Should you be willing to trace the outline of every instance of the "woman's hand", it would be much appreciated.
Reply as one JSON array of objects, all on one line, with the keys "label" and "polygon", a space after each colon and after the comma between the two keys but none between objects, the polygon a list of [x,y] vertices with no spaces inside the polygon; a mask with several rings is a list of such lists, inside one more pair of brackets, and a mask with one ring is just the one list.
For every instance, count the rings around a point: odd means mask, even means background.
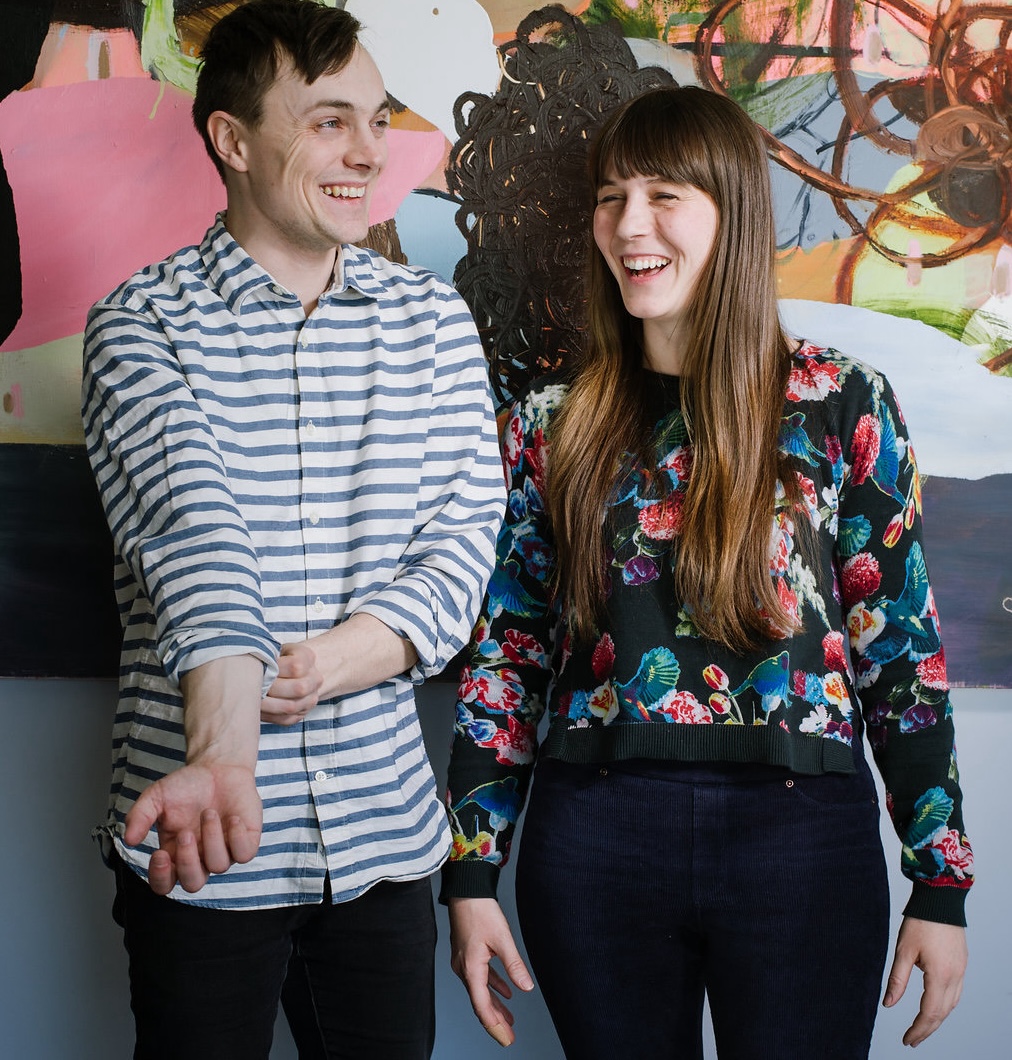
[{"label": "woman's hand", "polygon": [[500,998],[510,999],[512,994],[509,984],[490,963],[495,956],[499,959],[510,981],[522,991],[533,990],[534,983],[518,951],[506,920],[496,900],[489,898],[454,898],[449,901],[451,968],[466,986],[475,1015],[487,1032],[502,1046],[509,1046],[516,1039],[512,1027],[515,1018]]},{"label": "woman's hand", "polygon": [[937,1029],[959,1002],[968,955],[964,928],[905,917],[898,934],[894,960],[889,975],[883,1005],[890,1008],[897,1003],[905,992],[913,966],[920,968],[923,974],[923,989],[918,1015],[903,1037],[903,1045],[917,1046]]}]

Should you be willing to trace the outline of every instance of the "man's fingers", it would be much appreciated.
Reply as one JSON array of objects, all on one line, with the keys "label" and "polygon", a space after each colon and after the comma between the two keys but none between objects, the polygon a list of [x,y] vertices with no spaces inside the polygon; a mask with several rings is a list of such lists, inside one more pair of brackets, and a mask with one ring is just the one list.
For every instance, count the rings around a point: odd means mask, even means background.
[{"label": "man's fingers", "polygon": [[125,820],[124,839],[125,844],[133,846],[141,843],[155,824],[161,812],[161,806],[154,785],[143,791],[128,813]]},{"label": "man's fingers", "polygon": [[288,701],[271,697],[263,699],[261,706],[261,721],[271,724],[286,726],[291,726],[303,720],[308,711],[298,708]]},{"label": "man's fingers", "polygon": [[207,881],[209,875],[202,861],[196,838],[191,831],[182,831],[176,836],[175,851],[175,868],[178,881],[186,892],[193,893],[201,889]]},{"label": "man's fingers", "polygon": [[200,846],[204,867],[211,873],[223,873],[229,868],[232,862],[226,842],[226,838],[219,815],[214,809],[207,809],[202,812],[200,820],[201,828]]},{"label": "man's fingers", "polygon": [[228,846],[231,853],[231,858],[234,863],[241,864],[248,863],[257,853],[259,846],[261,829],[250,829],[238,815],[232,815],[227,822],[227,828]]},{"label": "man's fingers", "polygon": [[168,851],[160,849],[153,853],[149,862],[148,877],[149,885],[154,893],[163,896],[167,895],[172,889],[177,881],[172,859]]}]

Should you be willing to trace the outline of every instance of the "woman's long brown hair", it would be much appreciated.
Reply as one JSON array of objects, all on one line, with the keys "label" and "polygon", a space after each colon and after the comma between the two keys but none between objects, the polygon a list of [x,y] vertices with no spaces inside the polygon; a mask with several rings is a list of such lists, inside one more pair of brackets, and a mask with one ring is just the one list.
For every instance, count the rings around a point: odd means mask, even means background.
[{"label": "woman's long brown hair", "polygon": [[[687,608],[698,633],[741,653],[772,637],[788,636],[801,627],[780,601],[769,569],[776,487],[781,482],[789,505],[801,502],[798,480],[777,444],[790,367],[791,343],[781,328],[776,301],[772,199],[764,144],[750,118],[730,99],[691,86],[653,90],[625,104],[609,119],[590,154],[590,182],[595,194],[610,170],[621,176],[656,176],[706,191],[718,208],[718,233],[689,311],[688,343],[682,352],[681,401],[693,448],[693,466],[682,510],[682,528],[673,553],[674,594]],[[592,249],[589,270],[586,340],[575,380],[551,431],[547,498],[559,555],[559,588],[567,604],[571,630],[580,637],[591,633],[607,595],[609,574],[604,515],[626,453],[645,455],[652,425],[643,416],[646,381],[640,322],[626,313],[617,284],[599,253]]]}]

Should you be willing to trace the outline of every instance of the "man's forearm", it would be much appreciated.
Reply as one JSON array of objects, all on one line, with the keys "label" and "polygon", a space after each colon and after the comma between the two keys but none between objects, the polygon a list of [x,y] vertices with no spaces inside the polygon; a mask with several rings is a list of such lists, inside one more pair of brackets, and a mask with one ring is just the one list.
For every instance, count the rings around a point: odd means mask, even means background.
[{"label": "man's forearm", "polygon": [[355,614],[329,631],[311,639],[308,643],[315,653],[322,680],[319,699],[351,694],[369,688],[411,669],[418,660],[417,652],[411,642],[399,636],[383,622],[368,614]]},{"label": "man's forearm", "polygon": [[188,765],[196,761],[240,765],[255,770],[258,749],[261,695],[264,667],[258,659],[249,654],[216,659],[203,664],[185,674],[181,681],[184,703]]}]

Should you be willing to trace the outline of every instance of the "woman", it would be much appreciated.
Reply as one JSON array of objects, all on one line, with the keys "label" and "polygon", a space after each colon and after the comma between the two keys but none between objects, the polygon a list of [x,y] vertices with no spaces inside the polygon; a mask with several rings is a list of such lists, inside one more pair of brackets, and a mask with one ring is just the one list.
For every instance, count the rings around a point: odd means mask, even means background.
[{"label": "woman", "polygon": [[911,888],[884,1004],[899,1001],[914,963],[926,973],[922,1007],[903,1041],[917,1045],[957,1002],[965,963],[963,904],[973,861],[964,835],[942,649],[920,541],[919,492],[914,458],[891,389],[880,375],[841,354],[788,339],[777,317],[772,209],[765,151],[757,129],[735,103],[697,88],[671,88],[640,95],[611,117],[591,154],[591,178],[596,197],[585,356],[573,378],[540,380],[517,404],[508,420],[505,455],[511,494],[493,579],[461,683],[447,800],[456,841],[442,891],[450,906],[453,961],[483,1025],[503,1045],[512,1041],[509,985],[489,963],[497,955],[514,985],[532,987],[494,896],[529,777],[541,714],[549,713],[517,866],[518,911],[526,948],[568,1059],[701,1057],[701,1011],[707,995],[721,1060],[859,1058],[868,1054],[887,948],[888,898],[875,789],[861,746],[866,727],[886,786]]}]

